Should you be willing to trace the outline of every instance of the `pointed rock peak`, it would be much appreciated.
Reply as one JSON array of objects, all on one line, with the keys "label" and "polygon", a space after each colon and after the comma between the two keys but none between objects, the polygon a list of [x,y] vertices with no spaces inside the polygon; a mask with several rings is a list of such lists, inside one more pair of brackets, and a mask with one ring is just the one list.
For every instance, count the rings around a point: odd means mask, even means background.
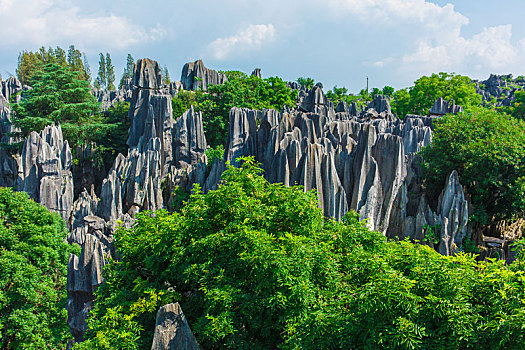
[{"label": "pointed rock peak", "polygon": [[185,316],[178,302],[177,303],[166,305],[160,308],[157,314],[154,337],[151,350],[184,349],[187,350],[199,350],[200,348],[198,343],[190,328]]},{"label": "pointed rock peak", "polygon": [[161,70],[159,65],[156,61],[146,58],[142,59],[139,59],[135,65],[134,72],[132,80],[132,84],[138,88],[149,89],[158,89],[162,86]]},{"label": "pointed rock peak", "polygon": [[194,62],[189,62],[184,65],[181,76],[181,83],[185,90],[194,90],[201,89],[206,91],[208,86],[213,85],[224,84],[227,80],[226,75],[205,67],[203,61],[200,59]]},{"label": "pointed rock peak", "polygon": [[391,107],[389,101],[389,99],[383,95],[375,95],[372,101],[368,104],[367,108],[372,108],[379,113],[385,112],[389,114],[391,113]]},{"label": "pointed rock peak", "polygon": [[310,89],[307,95],[302,102],[300,107],[303,111],[307,112],[311,112],[313,113],[317,112],[318,107],[330,107],[331,105],[330,101],[326,97],[323,91],[321,86],[319,86],[320,82]]},{"label": "pointed rock peak", "polygon": [[259,68],[255,68],[251,74],[251,76],[255,76],[259,78],[262,78],[261,71],[261,69]]},{"label": "pointed rock peak", "polygon": [[430,115],[439,115],[437,116],[448,114],[456,114],[463,111],[463,109],[460,105],[455,105],[454,100],[446,101],[441,97],[435,101],[435,102],[433,106],[429,111]]}]

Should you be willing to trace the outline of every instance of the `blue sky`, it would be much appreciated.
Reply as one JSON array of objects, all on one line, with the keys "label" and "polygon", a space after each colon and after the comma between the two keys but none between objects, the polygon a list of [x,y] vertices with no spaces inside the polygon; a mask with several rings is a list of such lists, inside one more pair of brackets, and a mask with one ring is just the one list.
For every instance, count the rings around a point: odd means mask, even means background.
[{"label": "blue sky", "polygon": [[117,74],[121,74],[127,53],[131,53],[135,59],[149,57],[168,67],[172,79],[179,79],[183,63],[202,58],[208,67],[223,70],[236,69],[249,73],[256,67],[261,67],[263,77],[278,75],[289,81],[301,76],[309,76],[323,83],[326,90],[335,86],[345,86],[355,93],[364,87],[368,75],[371,87],[389,85],[399,88],[409,86],[420,76],[441,71],[465,74],[477,79],[486,79],[490,73],[525,75],[525,27],[523,20],[525,0],[480,1],[468,0],[453,1],[397,0],[185,0],[170,1],[98,0],[0,0],[0,22],[2,26],[2,38],[0,42],[0,72],[4,76],[15,72],[18,53],[23,50],[37,50],[41,45],[67,48],[71,43],[87,54],[93,73],[98,69],[98,52],[110,52]]}]

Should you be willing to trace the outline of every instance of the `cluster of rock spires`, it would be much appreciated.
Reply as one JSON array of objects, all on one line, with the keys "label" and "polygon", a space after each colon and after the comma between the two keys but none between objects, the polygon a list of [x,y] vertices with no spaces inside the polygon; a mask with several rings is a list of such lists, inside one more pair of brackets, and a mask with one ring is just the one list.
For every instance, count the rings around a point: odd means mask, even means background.
[{"label": "cluster of rock spires", "polygon": [[[68,322],[75,341],[81,341],[86,329],[86,317],[92,307],[96,288],[104,282],[102,271],[108,257],[117,258],[112,242],[117,225],[131,227],[137,212],[169,207],[171,193],[177,187],[190,191],[196,182],[206,191],[216,189],[228,162],[238,167],[240,156],[253,156],[262,166],[266,178],[271,182],[281,182],[288,186],[301,185],[307,190],[315,189],[324,215],[340,220],[350,209],[357,211],[362,219],[367,219],[369,227],[391,237],[407,237],[427,243],[443,254],[454,254],[467,234],[468,203],[456,172],[452,172],[435,206],[431,207],[425,197],[416,153],[431,142],[434,119],[445,113],[456,113],[462,108],[450,102],[437,100],[428,116],[407,115],[403,121],[392,114],[388,98],[378,95],[366,107],[341,102],[336,107],[324,94],[320,83],[309,90],[290,82],[289,87],[299,90],[297,108],[290,110],[253,110],[234,108],[230,111],[228,139],[224,159],[217,159],[208,172],[206,154],[207,144],[203,129],[202,115],[191,108],[175,120],[171,106],[171,97],[183,89],[206,89],[209,85],[224,83],[227,77],[205,67],[201,60],[184,65],[181,81],[163,87],[158,63],[147,58],[137,61],[132,79],[116,92],[93,92],[106,108],[120,101],[129,101],[131,125],[127,142],[129,150],[127,155],[119,154],[107,175],[102,181],[75,182],[72,173],[72,154],[59,126],[47,127],[39,133],[34,132],[27,138],[21,155],[10,155],[1,149],[0,185],[16,187],[63,216],[70,230],[69,242],[81,245],[81,256],[71,255],[68,267]],[[159,310],[153,348],[165,349],[168,343],[197,350],[197,344],[178,305],[168,305]],[[9,132],[13,131],[7,99],[24,88],[18,83],[9,80],[1,84],[0,109],[0,136],[3,142],[9,143]],[[251,75],[260,76],[260,70],[256,69]]]},{"label": "cluster of rock spires", "polygon": [[491,74],[487,80],[483,81],[475,81],[477,93],[481,95],[484,102],[487,101],[496,100],[496,106],[510,106],[515,100],[515,92],[521,90],[525,90],[525,77],[521,76],[514,79],[512,74],[504,75],[497,75]]}]

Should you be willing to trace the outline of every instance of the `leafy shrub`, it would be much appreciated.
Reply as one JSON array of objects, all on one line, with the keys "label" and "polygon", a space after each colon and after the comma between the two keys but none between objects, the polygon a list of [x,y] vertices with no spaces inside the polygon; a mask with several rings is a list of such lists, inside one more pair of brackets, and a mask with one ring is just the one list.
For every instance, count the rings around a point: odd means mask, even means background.
[{"label": "leafy shrub", "polygon": [[67,342],[70,337],[67,323],[66,300],[66,278],[68,257],[75,249],[66,243],[67,232],[64,223],[58,214],[49,212],[46,208],[29,199],[26,193],[13,191],[7,188],[0,188],[0,349],[65,349]]},{"label": "leafy shrub", "polygon": [[471,197],[474,210],[471,219],[482,225],[498,220],[512,218],[516,215],[523,215],[525,200],[525,123],[493,110],[480,107],[473,107],[456,116],[450,115],[438,119],[432,143],[421,151],[423,158],[423,174],[431,198],[437,198],[445,183],[447,177],[453,170],[457,170],[462,183]]},{"label": "leafy shrub", "polygon": [[116,244],[122,261],[108,266],[104,273],[107,283],[99,288],[90,324],[89,343],[92,349],[105,349],[108,341],[106,319],[132,319],[135,324],[116,323],[111,334],[132,334],[140,338],[128,348],[150,348],[156,308],[142,308],[138,314],[131,306],[144,298],[144,292],[167,293],[157,304],[178,300],[198,340],[204,348],[262,349],[267,348],[298,349],[375,348],[404,349],[427,348],[522,348],[525,344],[523,325],[525,318],[523,272],[519,265],[506,266],[501,262],[476,262],[473,256],[462,253],[455,257],[441,256],[428,247],[405,242],[387,242],[384,236],[368,229],[355,212],[349,212],[342,222],[334,222],[323,217],[314,193],[304,193],[302,188],[267,183],[251,158],[245,158],[240,169],[229,167],[224,175],[224,181],[217,191],[193,194],[185,207],[172,214],[162,211],[140,214],[133,229],[117,231]]}]

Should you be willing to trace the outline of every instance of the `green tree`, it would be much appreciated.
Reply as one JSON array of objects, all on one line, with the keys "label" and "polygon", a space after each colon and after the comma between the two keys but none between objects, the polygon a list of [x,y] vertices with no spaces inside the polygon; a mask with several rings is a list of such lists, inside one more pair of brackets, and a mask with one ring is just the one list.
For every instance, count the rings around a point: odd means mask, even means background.
[{"label": "green tree", "polygon": [[106,75],[106,82],[105,87],[106,85],[107,90],[115,90],[115,84],[114,86],[115,78],[114,67],[113,67],[110,55],[109,53],[106,53],[106,57],[105,61],[106,67],[105,71]]},{"label": "green tree", "polygon": [[240,169],[229,167],[219,188],[204,195],[197,188],[185,206],[172,214],[162,210],[153,214],[145,212],[139,214],[134,228],[118,230],[114,241],[121,261],[107,265],[104,274],[107,282],[98,289],[84,349],[108,349],[116,345],[124,349],[150,349],[154,329],[156,308],[164,303],[178,301],[201,345],[206,349],[226,348],[237,349],[432,349],[486,349],[499,348],[520,349],[525,346],[523,269],[520,264],[505,266],[504,262],[476,262],[474,256],[461,253],[454,257],[441,256],[429,247],[407,242],[387,242],[385,237],[368,229],[355,212],[348,213],[342,222],[326,220],[319,209],[315,192],[304,193],[302,188],[271,184],[262,177],[252,158],[244,158]]},{"label": "green tree", "polygon": [[67,56],[67,65],[71,71],[78,72],[79,78],[85,80],[89,82],[91,78],[89,71],[89,66],[87,66],[87,58],[77,49],[76,49],[74,45],[70,45]]},{"label": "green tree", "polygon": [[126,65],[121,79],[119,85],[119,89],[121,89],[123,85],[124,80],[132,78],[134,69],[134,60],[130,53],[127,56]]},{"label": "green tree", "polygon": [[480,107],[472,107],[457,116],[445,116],[438,120],[432,143],[421,151],[425,181],[431,198],[437,198],[451,170],[457,170],[461,181],[471,198],[473,206],[472,221],[482,225],[501,219],[511,219],[517,215],[523,217],[525,204],[525,123],[502,113]]},{"label": "green tree", "polygon": [[482,99],[481,95],[477,94],[475,84],[469,77],[451,73],[440,72],[439,74],[433,74],[430,76],[424,76],[415,81],[413,86],[408,89],[408,95],[401,93],[397,95],[394,111],[398,116],[402,118],[407,114],[427,115],[436,100],[441,97],[447,100],[453,100],[456,104],[460,105],[464,108],[471,106],[477,106],[481,104]]},{"label": "green tree", "polygon": [[0,349],[65,349],[70,336],[67,321],[66,300],[67,296],[66,285],[67,264],[70,253],[79,251],[66,243],[66,238],[68,233],[63,221],[58,214],[49,212],[45,207],[30,200],[25,192],[15,192],[7,188],[0,188]]},{"label": "green tree", "polygon": [[162,84],[165,85],[169,85],[171,82],[169,72],[167,66],[163,66],[165,67],[162,69],[161,68],[162,78]]},{"label": "green tree", "polygon": [[87,142],[96,140],[101,134],[107,131],[101,116],[97,114],[98,110],[98,104],[91,92],[89,84],[86,80],[79,79],[77,73],[55,63],[48,63],[40,70],[35,72],[32,78],[32,89],[26,92],[25,97],[18,103],[12,106],[15,112],[13,119],[14,124],[21,128],[21,137],[27,136],[32,131],[38,131],[53,123],[61,123],[65,139],[69,140],[72,147]]},{"label": "green tree", "polygon": [[94,84],[95,88],[100,89],[105,89],[107,86],[107,68],[106,59],[103,53],[99,53],[99,65],[98,74]]},{"label": "green tree", "polygon": [[302,86],[306,88],[311,89],[314,85],[315,82],[313,78],[309,77],[300,77],[297,79],[297,83]]},{"label": "green tree", "polygon": [[525,91],[521,90],[522,91],[516,91],[515,94],[515,100],[510,107],[504,108],[503,110],[507,112],[514,117],[518,119],[525,120]]},{"label": "green tree", "polygon": [[196,110],[203,112],[203,122],[207,140],[212,147],[224,144],[226,140],[229,120],[229,111],[234,107],[256,109],[272,108],[279,110],[285,106],[294,107],[296,99],[297,92],[289,89],[280,77],[271,77],[264,80],[255,76],[249,76],[242,72],[236,71],[225,72],[229,80],[225,84],[209,86],[206,94],[201,91],[191,92],[180,91],[172,100],[174,115],[177,117],[193,105]]}]

